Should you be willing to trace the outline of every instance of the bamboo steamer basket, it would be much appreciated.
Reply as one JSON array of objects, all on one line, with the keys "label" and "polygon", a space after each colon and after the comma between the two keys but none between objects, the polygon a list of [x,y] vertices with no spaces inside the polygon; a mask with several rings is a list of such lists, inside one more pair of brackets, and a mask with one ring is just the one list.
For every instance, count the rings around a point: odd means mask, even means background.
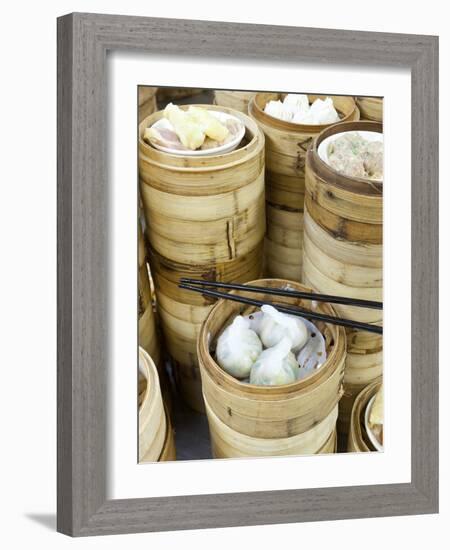
[{"label": "bamboo steamer basket", "polygon": [[217,417],[205,400],[211,440],[211,444],[214,458],[232,458],[302,455],[318,454],[322,452],[334,452],[334,442],[338,412],[338,406],[323,420],[309,430],[294,436],[283,438],[258,438],[239,433],[228,426]]},{"label": "bamboo steamer basket", "polygon": [[159,458],[163,450],[166,439],[167,424],[165,411],[162,398],[158,374],[155,364],[151,358],[144,349],[139,347],[139,370],[140,376],[146,380],[146,384],[139,410],[139,461],[143,460],[156,462]]},{"label": "bamboo steamer basket", "polygon": [[383,122],[383,99],[376,97],[357,97],[357,104],[360,111],[361,119],[364,120],[369,120],[377,122]]},{"label": "bamboo steamer basket", "polygon": [[[329,125],[302,125],[276,119],[264,112],[264,107],[269,100],[283,99],[286,94],[274,93],[259,93],[254,96],[249,104],[249,114],[258,124],[265,134],[266,142],[266,183],[267,227],[265,273],[271,277],[287,278],[298,281],[302,280],[303,215],[305,192],[305,159],[306,153],[314,138]],[[359,112],[353,97],[331,96],[342,121],[359,120]],[[310,101],[326,97],[309,95]]]},{"label": "bamboo steamer basket", "polygon": [[168,351],[174,360],[177,384],[186,402],[195,410],[204,411],[196,348],[196,340],[202,323],[214,301],[178,288],[179,279],[183,277],[242,282],[259,277],[262,269],[262,246],[265,230],[264,167],[264,136],[252,119],[234,110],[208,105],[207,109],[228,112],[241,120],[246,128],[246,134],[241,147],[227,154],[202,157],[188,157],[169,155],[156,150],[142,140],[144,129],[163,116],[161,111],[144,120],[140,127],[140,167],[141,193],[147,226],[147,233],[151,248],[150,262],[156,290],[158,312]]},{"label": "bamboo steamer basket", "polygon": [[166,437],[162,451],[158,462],[175,461],[176,459],[176,450],[174,432],[172,425],[170,421],[170,416],[166,410],[167,429],[166,433]]},{"label": "bamboo steamer basket", "polygon": [[248,113],[248,105],[255,92],[240,91],[222,90],[215,90],[214,96],[214,100],[216,105],[231,108],[246,114]]},{"label": "bamboo steamer basket", "polygon": [[257,278],[261,275],[262,244],[245,256],[237,258],[233,261],[203,266],[197,266],[178,264],[166,259],[151,249],[150,255],[157,297],[158,312],[167,349],[174,362],[177,385],[185,401],[190,407],[199,412],[204,412],[204,407],[201,389],[201,380],[198,363],[196,342],[203,321],[207,316],[215,300],[196,293],[188,292],[177,287],[180,277],[188,277],[198,279],[243,282]]},{"label": "bamboo steamer basket", "polygon": [[153,249],[166,258],[178,263],[200,265],[229,261],[247,254],[262,241],[265,231],[264,198],[264,136],[255,123],[247,116],[239,112],[221,107],[205,105],[206,109],[227,112],[239,118],[246,127],[246,135],[241,147],[229,153],[202,157],[173,156],[157,150],[142,140],[144,130],[163,116],[162,111],[153,114],[141,123],[139,131],[139,160],[141,191],[147,227],[147,235]]},{"label": "bamboo steamer basket", "polygon": [[147,253],[144,239],[140,224],[138,224],[138,267],[139,317],[138,325],[139,341],[139,345],[144,348],[153,359],[159,370],[162,368],[162,356],[158,337],[155,313],[153,307],[152,293],[147,261]]},{"label": "bamboo steamer basket", "polygon": [[[319,292],[382,302],[383,287],[382,255],[383,209],[382,184],[359,178],[352,178],[339,174],[321,160],[316,152],[321,141],[333,134],[351,130],[383,132],[380,123],[359,121],[338,124],[322,132],[315,141],[307,155],[306,166],[306,184],[304,224],[303,271],[304,282]],[[351,408],[357,394],[368,384],[382,375],[383,366],[382,335],[347,329],[347,355],[344,382],[344,395],[340,403],[339,430],[344,434],[348,433]],[[382,311],[336,304],[335,309],[340,316],[363,322],[382,324]]]},{"label": "bamboo steamer basket", "polygon": [[365,425],[365,419],[364,417],[366,408],[370,400],[379,390],[381,386],[381,379],[377,379],[360,391],[355,400],[352,409],[351,414],[350,429],[348,439],[348,452],[374,452],[376,450],[370,441],[367,435]]},{"label": "bamboo steamer basket", "polygon": [[[158,462],[176,461],[176,450],[174,432],[170,419],[170,415],[166,407],[165,409],[166,427],[166,433],[161,453],[159,457]],[[153,462],[155,461],[145,455],[140,462],[141,463]]]},{"label": "bamboo steamer basket", "polygon": [[144,86],[139,86],[138,91],[139,115],[139,122],[150,115],[157,110],[157,106],[156,95],[158,89],[154,87]]},{"label": "bamboo steamer basket", "polygon": [[[287,385],[268,387],[244,384],[222,370],[213,358],[217,338],[238,314],[247,315],[256,309],[251,306],[225,300],[221,300],[214,305],[202,326],[198,341],[198,352],[204,399],[206,403],[215,456],[270,456],[278,454],[295,454],[312,451],[318,452],[321,447],[330,448],[326,444],[336,426],[335,410],[341,395],[345,358],[346,337],[344,329],[335,325],[317,323],[327,342],[328,357],[325,363],[313,374],[304,379]],[[286,297],[278,297],[278,302],[335,315],[331,305]],[[309,291],[300,284],[278,279],[263,279],[248,283],[268,287],[282,287],[288,284],[295,290]],[[241,291],[233,292],[250,298],[254,295]],[[261,300],[271,301],[271,295],[262,295]]]}]

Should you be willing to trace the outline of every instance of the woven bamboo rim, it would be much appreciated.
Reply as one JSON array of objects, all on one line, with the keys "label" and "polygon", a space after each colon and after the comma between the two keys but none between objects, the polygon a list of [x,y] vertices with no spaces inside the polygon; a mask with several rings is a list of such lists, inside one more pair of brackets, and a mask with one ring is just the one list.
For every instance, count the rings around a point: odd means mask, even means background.
[{"label": "woven bamboo rim", "polygon": [[[174,155],[159,151],[144,141],[143,136],[145,130],[163,117],[163,111],[159,111],[144,119],[139,126],[139,142],[140,160],[144,162],[144,172],[148,158],[153,164],[175,172],[180,171],[189,177],[189,174],[206,173],[225,167],[233,167],[247,161],[251,158],[259,156],[264,147],[264,135],[253,120],[245,114],[235,110],[220,106],[199,104],[194,106],[227,113],[239,118],[246,128],[245,145],[225,154],[219,154],[201,157],[186,157],[182,155]],[[220,192],[213,183],[209,187],[195,181],[189,182],[189,191],[194,195],[196,191],[202,195],[212,195]],[[168,191],[176,194],[179,189],[175,188]],[[181,109],[186,109],[190,106],[180,106]],[[232,185],[225,190],[233,190]],[[239,187],[239,182],[235,182],[235,186]]]},{"label": "woven bamboo rim", "polygon": [[381,386],[381,380],[378,379],[365,387],[358,395],[355,400],[351,411],[350,428],[348,439],[348,452],[372,452],[376,450],[370,441],[366,432],[364,416],[366,407],[371,398],[377,393]]},{"label": "woven bamboo rim", "polygon": [[[293,132],[317,134],[329,126],[329,124],[316,125],[298,124],[282,120],[267,114],[264,109],[268,101],[273,100],[283,100],[287,93],[265,93],[257,93],[253,98],[249,105],[249,112],[266,125],[282,130]],[[324,99],[329,96],[332,99],[336,109],[340,115],[340,122],[345,122],[353,118],[358,111],[354,98],[347,96],[338,96],[312,95],[308,94],[308,99],[312,102],[319,98]]]},{"label": "woven bamboo rim", "polygon": [[366,121],[352,121],[350,122],[343,122],[329,127],[322,131],[314,141],[311,148],[307,153],[307,161],[309,161],[312,170],[324,181],[328,184],[359,195],[382,196],[383,182],[376,182],[366,178],[359,178],[347,176],[336,171],[319,157],[318,150],[319,145],[327,138],[333,135],[350,131],[369,131],[382,133],[383,127],[381,123]]},{"label": "woven bamboo rim", "polygon": [[158,373],[154,362],[144,349],[140,346],[139,351],[139,369],[141,373],[147,380],[147,385],[139,411],[139,462],[144,458],[148,461],[157,461],[161,454],[166,436],[166,417],[162,399]]}]

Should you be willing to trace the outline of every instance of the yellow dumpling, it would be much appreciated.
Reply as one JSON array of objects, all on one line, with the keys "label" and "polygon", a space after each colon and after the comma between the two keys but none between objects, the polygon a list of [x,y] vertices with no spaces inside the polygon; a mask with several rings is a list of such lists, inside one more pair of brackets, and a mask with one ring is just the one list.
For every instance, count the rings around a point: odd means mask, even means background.
[{"label": "yellow dumpling", "polygon": [[205,139],[205,133],[197,122],[184,111],[177,106],[169,102],[164,111],[164,115],[170,122],[183,145],[192,150],[198,149],[203,143]]},{"label": "yellow dumpling", "polygon": [[224,141],[228,136],[229,132],[228,128],[221,123],[217,118],[212,115],[205,109],[197,107],[191,106],[188,111],[188,116],[201,127],[202,131],[210,138],[218,142]]}]

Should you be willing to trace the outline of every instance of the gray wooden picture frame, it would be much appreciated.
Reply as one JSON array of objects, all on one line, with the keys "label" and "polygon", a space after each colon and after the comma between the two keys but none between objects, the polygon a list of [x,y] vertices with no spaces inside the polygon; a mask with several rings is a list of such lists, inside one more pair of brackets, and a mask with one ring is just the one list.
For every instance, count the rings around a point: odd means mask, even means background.
[{"label": "gray wooden picture frame", "polygon": [[[58,18],[58,437],[57,528],[61,532],[75,536],[190,529],[433,513],[438,512],[438,37],[364,32],[75,13]],[[106,500],[106,385],[108,338],[108,188],[105,138],[107,93],[106,55],[109,50],[130,50],[152,54],[208,56],[231,58],[269,59],[277,61],[352,64],[409,68],[412,75],[412,312],[412,418],[411,483],[382,485],[184,496],[122,500]]]}]

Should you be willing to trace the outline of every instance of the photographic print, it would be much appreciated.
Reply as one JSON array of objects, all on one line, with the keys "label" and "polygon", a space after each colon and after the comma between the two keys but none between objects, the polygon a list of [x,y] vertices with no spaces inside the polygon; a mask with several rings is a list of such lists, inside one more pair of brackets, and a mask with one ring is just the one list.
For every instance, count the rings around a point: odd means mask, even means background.
[{"label": "photographic print", "polygon": [[383,101],[382,97],[332,96],[323,91],[290,93],[139,86],[137,95],[139,199],[138,209],[139,363],[138,383],[139,462],[270,457],[345,452],[383,452],[383,399]]},{"label": "photographic print", "polygon": [[438,503],[438,37],[432,36],[77,13],[58,18],[58,530],[75,536],[271,524],[436,513]]}]

